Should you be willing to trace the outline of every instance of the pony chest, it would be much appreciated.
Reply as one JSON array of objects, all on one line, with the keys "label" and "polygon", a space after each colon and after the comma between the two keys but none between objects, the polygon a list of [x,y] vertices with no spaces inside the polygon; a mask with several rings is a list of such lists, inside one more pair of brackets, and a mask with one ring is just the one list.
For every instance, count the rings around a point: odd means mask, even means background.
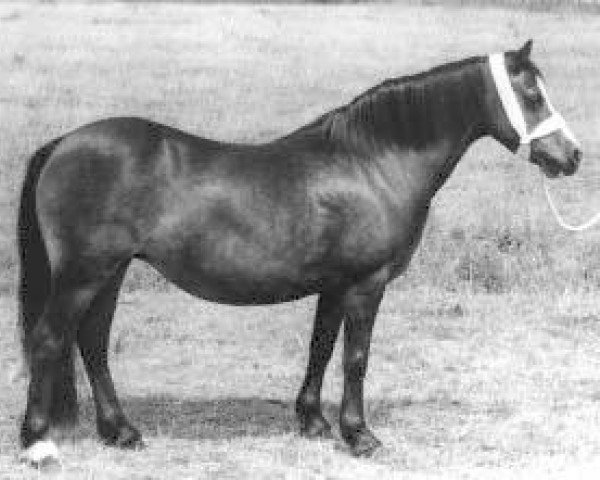
[{"label": "pony chest", "polygon": [[427,208],[408,202],[404,202],[399,205],[372,196],[368,201],[348,202],[343,207],[339,207],[335,213],[336,220],[329,226],[334,236],[331,249],[341,262],[354,265],[358,269],[372,270],[387,264],[392,265],[406,265],[410,259],[420,239],[427,215]]}]

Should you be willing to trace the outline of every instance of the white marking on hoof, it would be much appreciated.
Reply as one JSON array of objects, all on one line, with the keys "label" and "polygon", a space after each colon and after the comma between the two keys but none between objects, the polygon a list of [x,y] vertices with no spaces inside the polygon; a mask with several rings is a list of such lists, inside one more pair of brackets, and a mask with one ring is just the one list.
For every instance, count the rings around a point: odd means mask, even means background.
[{"label": "white marking on hoof", "polygon": [[52,440],[39,440],[19,454],[19,461],[36,467],[42,467],[48,464],[56,463],[60,464],[60,457],[58,448]]}]

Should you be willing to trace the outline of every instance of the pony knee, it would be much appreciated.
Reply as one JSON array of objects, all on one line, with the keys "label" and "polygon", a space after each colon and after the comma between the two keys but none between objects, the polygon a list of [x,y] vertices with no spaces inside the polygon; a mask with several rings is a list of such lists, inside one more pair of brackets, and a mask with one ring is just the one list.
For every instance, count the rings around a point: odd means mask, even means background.
[{"label": "pony knee", "polygon": [[348,381],[359,381],[363,380],[366,374],[368,359],[368,354],[366,350],[362,349],[357,349],[348,354],[344,364],[344,372],[345,376]]},{"label": "pony knee", "polygon": [[31,349],[31,359],[33,363],[37,363],[41,362],[45,363],[58,361],[64,352],[65,344],[64,338],[54,336],[48,333],[44,333],[36,337]]}]

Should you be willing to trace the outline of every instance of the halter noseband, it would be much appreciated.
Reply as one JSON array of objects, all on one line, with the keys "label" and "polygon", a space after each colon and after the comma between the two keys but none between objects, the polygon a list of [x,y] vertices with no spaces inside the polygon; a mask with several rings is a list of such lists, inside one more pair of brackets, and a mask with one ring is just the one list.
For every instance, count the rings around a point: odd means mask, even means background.
[{"label": "halter noseband", "polygon": [[509,78],[505,63],[504,53],[490,54],[488,58],[491,71],[502,105],[510,123],[517,133],[522,145],[528,144],[533,140],[547,136],[557,131],[561,131],[566,137],[579,147],[579,143],[562,116],[553,106],[550,101],[542,79],[536,75],[536,81],[542,95],[550,112],[550,116],[536,125],[530,133],[527,133],[527,125],[521,108],[519,104]]}]

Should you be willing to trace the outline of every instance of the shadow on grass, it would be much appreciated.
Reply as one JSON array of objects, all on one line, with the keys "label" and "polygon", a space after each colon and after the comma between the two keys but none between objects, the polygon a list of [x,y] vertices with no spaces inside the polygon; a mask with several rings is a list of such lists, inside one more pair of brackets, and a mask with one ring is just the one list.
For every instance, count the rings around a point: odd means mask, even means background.
[{"label": "shadow on grass", "polygon": [[[266,437],[296,432],[298,430],[293,403],[278,400],[253,397],[202,399],[198,398],[188,398],[160,395],[158,396],[126,397],[121,400],[124,412],[133,425],[137,427],[146,436],[164,436],[181,439],[197,439],[220,440],[241,437]],[[94,423],[95,413],[92,400],[84,400],[81,405],[81,423]],[[85,431],[80,435],[86,435]]]},{"label": "shadow on grass", "polygon": [[296,426],[293,405],[274,399],[273,400],[254,397],[239,398],[195,399],[159,396],[152,397],[137,397],[124,399],[123,407],[133,422],[148,435],[164,435],[176,438],[189,439],[229,439],[237,437],[250,436],[256,437],[278,435],[296,431]]},{"label": "shadow on grass", "polygon": [[[217,398],[213,399],[191,398],[183,398],[166,395],[127,397],[121,399],[122,407],[129,421],[147,437],[162,436],[179,439],[210,440],[223,440],[246,437],[267,437],[298,433],[299,429],[294,410],[294,402],[254,397]],[[83,428],[70,433],[80,439],[93,435],[89,427],[95,424],[95,411],[92,399],[85,399],[80,406],[80,420]],[[403,408],[393,402],[376,401],[369,417],[374,423],[384,424],[390,410]],[[331,423],[335,433],[338,429],[337,424],[339,405],[323,401],[323,413]]]}]

